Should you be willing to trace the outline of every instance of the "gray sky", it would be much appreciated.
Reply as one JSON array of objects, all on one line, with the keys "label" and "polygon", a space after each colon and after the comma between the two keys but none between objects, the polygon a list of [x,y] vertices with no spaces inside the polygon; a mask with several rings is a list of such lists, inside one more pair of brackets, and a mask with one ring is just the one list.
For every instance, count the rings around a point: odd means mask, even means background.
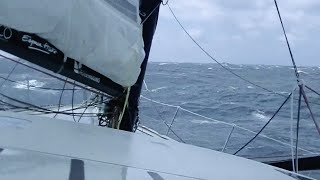
[{"label": "gray sky", "polygon": [[[176,14],[193,37],[219,61],[238,64],[269,64],[290,65],[291,61],[283,36],[281,27],[274,4],[273,0],[170,0],[170,4]],[[289,40],[292,46],[294,56],[298,65],[320,65],[320,0],[278,0],[278,4],[286,27]],[[161,9],[159,22],[150,57],[152,61],[175,62],[214,62],[203,54],[184,33],[175,21],[167,7],[162,6]]]}]

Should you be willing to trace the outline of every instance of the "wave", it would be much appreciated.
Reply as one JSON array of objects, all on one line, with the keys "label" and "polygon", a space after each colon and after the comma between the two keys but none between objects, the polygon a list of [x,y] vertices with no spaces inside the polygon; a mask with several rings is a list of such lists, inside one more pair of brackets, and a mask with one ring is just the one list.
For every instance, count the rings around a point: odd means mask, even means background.
[{"label": "wave", "polygon": [[159,63],[158,65],[160,66],[169,64],[171,63]]},{"label": "wave", "polygon": [[204,124],[217,124],[217,122],[205,120],[191,120],[192,123],[197,124],[203,125]]},{"label": "wave", "polygon": [[170,65],[173,64],[174,65],[178,65],[180,63],[178,62],[165,62],[157,64],[160,66],[166,65]]},{"label": "wave", "polygon": [[269,118],[265,113],[265,112],[259,110],[255,110],[257,111],[252,112],[252,116],[254,116],[254,117],[259,119],[262,120],[269,120]]},{"label": "wave", "polygon": [[169,87],[163,86],[165,87],[161,87],[150,90],[152,92],[158,92],[158,91],[163,89],[167,89]]},{"label": "wave", "polygon": [[298,73],[308,75],[310,74],[306,72],[301,70],[298,70]]},{"label": "wave", "polygon": [[229,86],[228,88],[234,90],[238,89],[238,87]]}]

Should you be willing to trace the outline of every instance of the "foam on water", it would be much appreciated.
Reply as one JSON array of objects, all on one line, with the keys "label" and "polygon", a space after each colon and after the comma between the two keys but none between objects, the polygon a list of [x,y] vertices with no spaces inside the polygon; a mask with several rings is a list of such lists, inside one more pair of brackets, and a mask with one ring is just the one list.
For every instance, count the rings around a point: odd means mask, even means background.
[{"label": "foam on water", "polygon": [[261,120],[265,120],[266,121],[270,119],[271,118],[265,115],[265,112],[259,110],[255,110],[257,111],[252,112],[252,116],[253,114],[254,118],[257,118]]},{"label": "foam on water", "polygon": [[42,87],[47,83],[43,82],[33,79],[30,80],[22,81],[18,81],[18,82],[15,86],[14,84],[14,88],[20,89],[24,89],[28,90],[26,89],[32,90],[36,89],[40,87]]},{"label": "foam on water", "polygon": [[203,125],[204,124],[217,124],[217,122],[205,120],[191,120],[192,123]]}]

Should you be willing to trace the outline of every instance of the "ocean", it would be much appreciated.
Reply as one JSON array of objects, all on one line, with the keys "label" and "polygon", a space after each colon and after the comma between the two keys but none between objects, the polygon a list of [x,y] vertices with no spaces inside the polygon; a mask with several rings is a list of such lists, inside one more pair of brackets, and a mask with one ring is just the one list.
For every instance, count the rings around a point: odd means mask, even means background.
[{"label": "ocean", "polygon": [[[237,65],[224,63],[223,65],[246,79],[273,92],[269,92],[246,82],[240,79],[216,64],[204,63],[169,63],[151,62],[149,64],[140,101],[140,124],[151,128],[174,139],[198,146],[221,151],[224,147],[224,152],[232,154],[236,151],[255,135],[268,121],[274,114],[289,94],[297,85],[292,66],[260,65]],[[290,141],[291,135],[290,126],[292,122],[290,118],[291,110],[291,98],[270,123],[258,137],[238,154],[251,159],[277,157],[291,157]],[[1,89],[2,93],[20,100],[39,105],[57,104],[61,92],[32,88],[28,93],[25,86],[11,82],[6,82]],[[299,133],[299,155],[320,155],[320,137],[304,102],[302,102],[301,117]],[[39,87],[62,88],[64,82],[59,82],[49,77],[18,65],[9,79]],[[320,93],[320,67],[300,67],[299,72],[306,85]],[[317,122],[320,123],[320,96],[305,88],[306,93]],[[1,59],[0,72],[0,77],[6,77],[14,66],[11,62]],[[295,136],[298,96],[299,91],[295,89],[293,104],[294,127],[293,132]],[[79,103],[91,94],[78,90],[74,94],[75,98],[74,103]],[[63,96],[62,104],[71,104],[71,91],[66,91]],[[304,174],[320,179],[320,173],[316,171],[309,171]],[[167,132],[170,125],[172,131]],[[0,86],[4,80],[0,79]],[[72,88],[72,84],[65,87]],[[226,144],[229,135],[229,140]]]}]

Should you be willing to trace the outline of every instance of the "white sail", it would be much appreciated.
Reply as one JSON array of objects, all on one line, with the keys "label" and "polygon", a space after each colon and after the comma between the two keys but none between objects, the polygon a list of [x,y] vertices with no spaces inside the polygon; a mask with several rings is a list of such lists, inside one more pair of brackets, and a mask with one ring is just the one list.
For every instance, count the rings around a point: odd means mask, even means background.
[{"label": "white sail", "polygon": [[[47,40],[62,51],[67,56],[74,59],[98,72],[123,86],[130,86],[135,83],[140,72],[140,66],[145,56],[142,35],[142,26],[140,25],[139,10],[139,0],[116,0],[53,0],[30,0],[26,1],[16,0],[0,0],[0,24],[25,32],[34,33]],[[36,42],[29,37],[25,37],[24,41],[30,42],[30,47],[36,46]]]}]

